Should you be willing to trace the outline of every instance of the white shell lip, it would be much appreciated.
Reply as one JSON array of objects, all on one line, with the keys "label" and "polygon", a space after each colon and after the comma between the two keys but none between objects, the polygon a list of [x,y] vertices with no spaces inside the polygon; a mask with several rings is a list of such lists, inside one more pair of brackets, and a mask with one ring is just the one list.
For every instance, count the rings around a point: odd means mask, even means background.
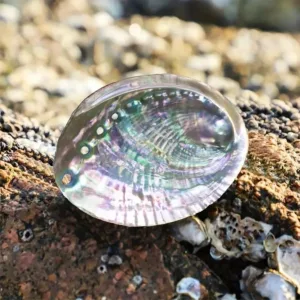
[{"label": "white shell lip", "polygon": [[[240,171],[245,161],[248,149],[248,140],[247,131],[244,123],[236,108],[229,100],[206,84],[188,78],[170,74],[159,74],[157,75],[150,75],[133,77],[110,84],[98,90],[86,98],[76,109],[65,127],[58,142],[54,165],[54,170],[56,182],[61,191],[68,200],[84,212],[94,217],[110,223],[132,227],[151,226],[160,225],[177,221],[196,214],[204,209],[219,199],[232,183],[235,179]],[[120,95],[151,88],[151,89],[166,88],[176,88],[192,92],[197,93],[207,98],[224,112],[230,121],[234,132],[234,142],[235,146],[233,158],[230,162],[230,172],[227,172],[223,180],[215,186],[210,187],[211,191],[207,188],[195,187],[185,195],[187,200],[191,199],[200,198],[200,200],[180,208],[148,211],[136,209],[132,210],[109,209],[107,208],[98,209],[97,200],[90,198],[82,193],[82,185],[72,188],[72,194],[62,184],[61,176],[64,163],[65,143],[64,139],[72,118],[80,116],[105,101]],[[169,197],[171,195],[161,194],[159,198],[155,196],[149,195],[150,202],[160,201],[164,201],[163,196]],[[70,174],[73,170],[70,166]],[[82,195],[81,199],[78,195]]]}]

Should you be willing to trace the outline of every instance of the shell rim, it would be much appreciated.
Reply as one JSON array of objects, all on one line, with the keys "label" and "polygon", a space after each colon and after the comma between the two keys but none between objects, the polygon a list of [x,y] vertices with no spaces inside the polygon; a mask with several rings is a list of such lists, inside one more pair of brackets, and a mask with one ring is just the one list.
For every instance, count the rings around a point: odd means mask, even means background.
[{"label": "shell rim", "polygon": [[234,135],[234,141],[237,145],[237,149],[240,153],[235,160],[234,168],[232,172],[227,174],[226,184],[219,185],[218,190],[211,194],[203,205],[192,205],[175,220],[167,221],[162,217],[163,222],[150,223],[144,224],[135,224],[109,220],[105,219],[105,214],[100,218],[91,212],[80,206],[74,204],[65,194],[61,189],[58,180],[58,176],[55,176],[55,180],[59,188],[66,198],[79,209],[89,215],[99,220],[118,225],[129,227],[146,227],[162,225],[178,221],[201,212],[220,198],[233,182],[242,168],[246,159],[249,147],[247,130],[243,120],[234,104],[219,92],[207,84],[187,77],[180,76],[173,74],[153,74],[149,75],[144,75],[128,78],[115,82],[109,84],[97,90],[82,101],[73,112],[70,117],[61,134],[57,143],[53,169],[55,175],[58,173],[56,163],[57,153],[61,143],[61,139],[73,116],[77,116],[97,105],[113,97],[119,96],[125,93],[134,92],[140,90],[152,88],[178,88],[201,94],[206,97],[223,111],[227,116],[232,124]]}]

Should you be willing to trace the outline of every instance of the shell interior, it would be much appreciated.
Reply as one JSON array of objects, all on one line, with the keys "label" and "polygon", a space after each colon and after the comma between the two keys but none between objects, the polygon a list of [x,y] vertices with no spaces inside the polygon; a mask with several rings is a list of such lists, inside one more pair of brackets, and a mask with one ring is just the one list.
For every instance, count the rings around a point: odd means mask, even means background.
[{"label": "shell interior", "polygon": [[73,113],[58,142],[54,167],[56,182],[65,196],[80,209],[97,218],[114,223],[129,226],[149,226],[172,222],[198,213],[217,200],[225,191],[233,181],[242,167],[247,151],[247,137],[244,123],[233,105],[218,93],[211,90],[208,86],[188,79],[166,74],[136,77],[112,84],[96,92],[83,101]]}]

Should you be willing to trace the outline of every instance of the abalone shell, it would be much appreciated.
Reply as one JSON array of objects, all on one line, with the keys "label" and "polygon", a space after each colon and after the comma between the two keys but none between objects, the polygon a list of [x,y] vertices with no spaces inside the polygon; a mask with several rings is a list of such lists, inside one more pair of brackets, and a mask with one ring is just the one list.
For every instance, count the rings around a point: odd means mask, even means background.
[{"label": "abalone shell", "polygon": [[54,169],[57,184],[66,198],[83,211],[95,217],[105,221],[128,226],[150,226],[172,222],[198,213],[220,198],[236,177],[242,166],[246,156],[248,144],[245,126],[234,105],[219,93],[203,83],[169,74],[134,77],[111,84],[97,91],[84,100],[72,114],[59,139],[55,158]]}]

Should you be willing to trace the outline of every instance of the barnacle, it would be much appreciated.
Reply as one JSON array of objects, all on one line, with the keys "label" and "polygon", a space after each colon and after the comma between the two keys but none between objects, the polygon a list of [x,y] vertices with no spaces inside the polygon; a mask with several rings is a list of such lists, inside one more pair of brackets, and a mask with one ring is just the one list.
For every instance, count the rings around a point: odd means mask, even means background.
[{"label": "barnacle", "polygon": [[225,258],[240,257],[255,262],[260,260],[266,258],[266,250],[264,246],[264,241],[272,228],[272,225],[257,221],[249,217],[243,218],[238,214],[221,209],[213,219],[207,218],[204,222],[197,217],[193,217],[174,223],[172,226],[175,233],[175,238],[180,241],[183,240],[199,248],[211,243],[210,253],[213,258],[219,260]]},{"label": "barnacle", "polygon": [[199,300],[201,296],[200,282],[196,279],[191,277],[184,277],[186,278],[182,278],[177,284],[176,289],[177,294],[188,295],[191,299],[195,300]]},{"label": "barnacle", "polygon": [[296,293],[295,288],[280,275],[272,271],[264,271],[259,269],[252,266],[248,266],[242,273],[242,278],[240,281],[240,287],[243,293],[242,295],[242,299],[247,300],[262,300],[266,298],[270,300],[274,300],[278,299],[283,300],[296,300]]},{"label": "barnacle", "polygon": [[257,221],[248,217],[242,219],[240,215],[223,210],[218,214],[216,218],[212,220],[208,219],[205,220],[208,235],[211,240],[211,245],[221,254],[229,258],[232,257],[242,257],[251,261],[258,261],[266,257],[266,253],[263,244],[264,239],[272,228],[272,225]]},{"label": "barnacle", "polygon": [[207,234],[207,232],[205,224],[198,218],[194,216],[193,216],[174,223],[172,227],[174,234],[175,238],[179,241],[185,241],[191,244],[199,249],[205,246],[209,243],[210,240]]},{"label": "barnacle", "polygon": [[300,292],[300,242],[287,235],[284,235],[276,239],[276,243],[277,247],[275,252],[270,253],[269,262],[270,266],[276,267],[279,273],[290,282],[297,287],[299,294]]}]

